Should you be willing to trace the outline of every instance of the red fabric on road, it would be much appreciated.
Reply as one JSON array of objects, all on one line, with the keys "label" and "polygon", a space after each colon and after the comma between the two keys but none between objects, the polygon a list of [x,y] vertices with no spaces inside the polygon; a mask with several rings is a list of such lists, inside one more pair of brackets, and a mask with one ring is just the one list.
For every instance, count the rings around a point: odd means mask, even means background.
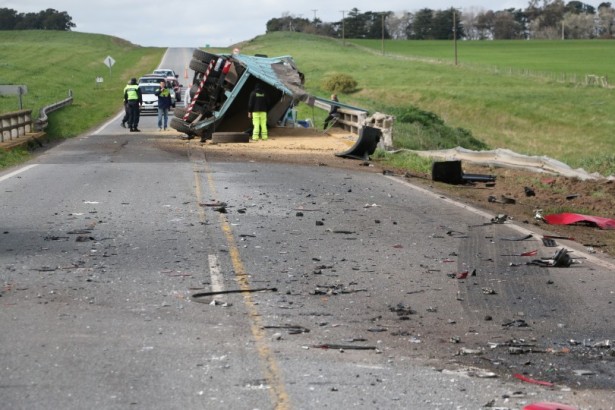
[{"label": "red fabric on road", "polygon": [[584,215],[580,214],[570,213],[562,213],[558,214],[553,214],[544,216],[543,218],[548,224],[557,225],[568,225],[577,223],[581,222],[590,223],[595,225],[602,229],[615,229],[615,220],[608,218]]}]

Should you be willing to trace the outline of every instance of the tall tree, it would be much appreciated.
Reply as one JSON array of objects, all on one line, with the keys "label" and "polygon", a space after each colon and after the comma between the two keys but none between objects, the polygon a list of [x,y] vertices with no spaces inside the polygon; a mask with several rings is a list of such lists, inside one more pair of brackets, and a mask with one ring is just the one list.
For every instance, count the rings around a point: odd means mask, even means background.
[{"label": "tall tree", "polygon": [[18,22],[18,15],[17,11],[12,9],[6,8],[0,8],[0,30],[13,30]]},{"label": "tall tree", "polygon": [[478,32],[478,38],[482,40],[487,39],[494,39],[494,30],[495,14],[491,9],[483,13],[479,13],[477,17],[476,27]]},{"label": "tall tree", "polygon": [[448,9],[435,11],[432,21],[432,30],[431,34],[433,39],[450,40],[454,38],[456,30],[456,34],[457,38],[463,38],[464,34],[461,22],[462,17],[461,12],[452,8]]},{"label": "tall tree", "polygon": [[393,39],[407,39],[407,30],[410,26],[410,32],[411,28],[413,14],[405,11],[397,14],[393,13],[388,16],[385,22],[387,30]]},{"label": "tall tree", "polygon": [[76,26],[72,21],[72,19],[67,12],[60,12],[54,9],[49,9],[40,12],[40,20],[43,30],[50,30],[69,31]]},{"label": "tall tree", "polygon": [[518,39],[522,38],[522,34],[521,25],[516,21],[512,12],[508,10],[500,11],[495,13],[493,23],[493,38],[497,40],[505,40]]},{"label": "tall tree", "polygon": [[570,12],[565,14],[563,21],[565,38],[570,39],[590,39],[596,37],[596,28],[593,14],[587,13],[574,13]]},{"label": "tall tree", "polygon": [[428,8],[424,8],[415,13],[412,25],[412,31],[408,37],[414,39],[420,40],[431,39],[433,38],[432,33],[432,27],[434,11]]},{"label": "tall tree", "polygon": [[350,10],[345,18],[344,22],[345,38],[366,38],[366,16],[360,12],[358,8],[354,8]]},{"label": "tall tree", "polygon": [[613,38],[613,29],[615,22],[615,10],[611,7],[611,3],[607,2],[608,3],[601,3],[598,8],[599,24],[599,35],[603,38]]}]

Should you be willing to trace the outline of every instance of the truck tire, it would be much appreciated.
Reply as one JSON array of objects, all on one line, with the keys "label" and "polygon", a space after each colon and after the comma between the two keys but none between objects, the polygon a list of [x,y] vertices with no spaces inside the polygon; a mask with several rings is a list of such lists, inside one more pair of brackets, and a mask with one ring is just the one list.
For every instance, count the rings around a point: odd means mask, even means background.
[{"label": "truck tire", "polygon": [[175,117],[171,119],[170,123],[170,127],[175,129],[176,130],[181,133],[184,133],[190,135],[194,135],[196,134],[192,131],[187,123],[176,117]]},{"label": "truck tire", "polygon": [[[195,71],[200,73],[204,73],[206,72],[210,62],[206,63],[201,61],[200,60],[192,59],[189,64],[189,68]],[[213,71],[214,70],[210,71],[210,76]]]},{"label": "truck tire", "polygon": [[207,64],[212,60],[216,58],[217,58],[217,56],[211,53],[209,53],[199,49],[195,49],[193,52],[193,58]]},{"label": "truck tire", "polygon": [[[185,115],[188,111],[188,109],[183,107],[176,107],[174,110],[174,116],[182,120],[183,121],[184,114]],[[191,123],[197,118],[199,114],[191,111],[188,116],[187,120],[184,121],[187,123]]]}]

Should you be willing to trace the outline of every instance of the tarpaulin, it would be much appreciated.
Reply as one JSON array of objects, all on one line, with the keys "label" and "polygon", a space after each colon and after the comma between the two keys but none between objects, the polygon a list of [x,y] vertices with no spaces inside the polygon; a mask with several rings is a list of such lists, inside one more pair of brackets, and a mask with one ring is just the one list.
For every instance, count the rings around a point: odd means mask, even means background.
[{"label": "tarpaulin", "polygon": [[568,225],[578,223],[588,223],[596,226],[602,229],[615,229],[615,219],[593,216],[571,213],[561,213],[559,214],[553,214],[544,216],[543,218],[548,224],[557,225]]}]

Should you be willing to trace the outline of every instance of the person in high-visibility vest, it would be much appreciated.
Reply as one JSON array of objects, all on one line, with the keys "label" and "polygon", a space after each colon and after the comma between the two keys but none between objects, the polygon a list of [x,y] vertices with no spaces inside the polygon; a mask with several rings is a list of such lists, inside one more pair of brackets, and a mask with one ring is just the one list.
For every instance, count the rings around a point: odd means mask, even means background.
[{"label": "person in high-visibility vest", "polygon": [[252,119],[253,127],[252,136],[252,140],[256,141],[259,140],[259,135],[262,140],[268,140],[267,118],[268,102],[267,96],[261,84],[257,83],[249,98],[248,107],[248,117]]},{"label": "person in high-visibility vest", "polygon": [[158,105],[157,109],[158,117],[158,125],[159,131],[164,129],[166,132],[168,121],[168,112],[172,105],[172,99],[170,91],[166,86],[166,82],[161,80],[160,84],[160,88],[154,93],[158,98]]},{"label": "person in high-visibility vest", "polygon": [[141,132],[138,128],[140,109],[142,102],[142,97],[136,78],[131,78],[130,83],[125,87],[124,92],[124,101],[127,106],[128,114],[128,118],[127,122],[129,126],[131,132]]},{"label": "person in high-visibility vest", "polygon": [[[124,115],[121,122],[121,126],[122,128],[126,128],[126,124],[128,120],[128,106],[125,100],[124,101]],[[128,81],[127,86],[130,84],[130,81]],[[124,92],[126,91],[126,87],[125,86]]]}]

